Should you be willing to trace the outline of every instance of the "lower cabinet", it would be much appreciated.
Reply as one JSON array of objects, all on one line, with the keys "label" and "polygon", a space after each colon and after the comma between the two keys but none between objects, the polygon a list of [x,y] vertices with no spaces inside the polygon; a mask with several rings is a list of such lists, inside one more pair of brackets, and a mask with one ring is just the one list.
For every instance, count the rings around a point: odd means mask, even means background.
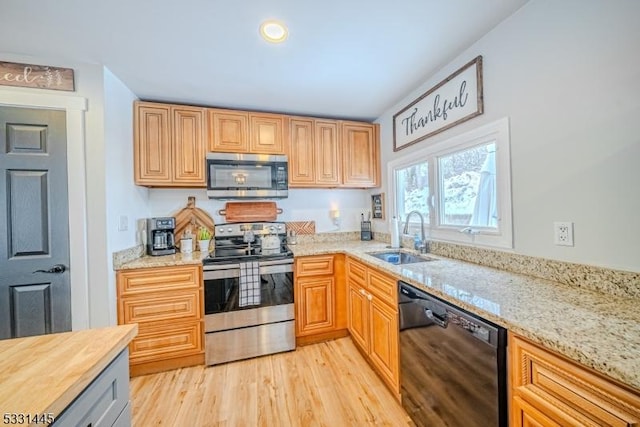
[{"label": "lower cabinet", "polygon": [[302,345],[347,335],[346,322],[346,299],[344,281],[344,255],[319,255],[317,256],[297,257],[295,261],[294,293],[296,318],[296,341],[298,345]]},{"label": "lower cabinet", "polygon": [[53,424],[53,426],[90,426],[94,427],[121,426],[131,426],[131,414],[129,400],[129,384],[128,351],[125,349],[100,374],[60,415]]},{"label": "lower cabinet", "polygon": [[346,272],[348,287],[348,328],[353,340],[368,359],[371,364],[398,399],[400,394],[399,373],[398,336],[397,283],[395,279],[361,263],[347,256],[346,265]]},{"label": "lower cabinet", "polygon": [[522,426],[640,426],[640,394],[608,379],[603,376],[516,335],[509,334],[511,399],[510,410],[510,423],[511,427]]},{"label": "lower cabinet", "polygon": [[182,265],[178,266],[124,270],[117,271],[118,304],[118,324],[138,323],[139,333],[129,345],[131,375],[135,376],[193,365],[204,364],[203,296],[202,265]]}]

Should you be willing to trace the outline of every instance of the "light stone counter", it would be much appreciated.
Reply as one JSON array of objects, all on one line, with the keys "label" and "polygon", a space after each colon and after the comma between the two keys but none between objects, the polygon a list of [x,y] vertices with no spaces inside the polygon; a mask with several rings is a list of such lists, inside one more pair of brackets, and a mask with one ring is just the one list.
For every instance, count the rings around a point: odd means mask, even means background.
[{"label": "light stone counter", "polygon": [[185,254],[177,253],[173,255],[153,256],[144,255],[131,261],[118,263],[114,263],[114,270],[138,269],[143,268],[148,268],[172,266],[185,265],[195,265],[202,264],[202,259],[204,258],[209,254],[197,251],[190,254]]},{"label": "light stone counter", "polygon": [[526,337],[593,369],[640,390],[640,299],[614,296],[525,275],[506,272],[492,268],[429,254],[435,261],[397,266],[380,260],[365,253],[387,250],[384,242],[341,241],[337,242],[300,244],[290,246],[296,256],[344,253],[418,287],[434,295],[494,322],[519,335]]}]

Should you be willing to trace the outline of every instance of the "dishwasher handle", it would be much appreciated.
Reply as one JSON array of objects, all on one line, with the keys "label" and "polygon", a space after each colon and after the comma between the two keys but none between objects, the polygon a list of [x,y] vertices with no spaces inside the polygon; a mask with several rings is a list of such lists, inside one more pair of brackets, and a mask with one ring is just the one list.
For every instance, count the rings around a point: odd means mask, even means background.
[{"label": "dishwasher handle", "polygon": [[447,328],[448,324],[448,318],[446,313],[446,311],[444,315],[438,315],[428,308],[424,308],[425,313],[426,317],[432,321],[437,325],[443,328]]}]

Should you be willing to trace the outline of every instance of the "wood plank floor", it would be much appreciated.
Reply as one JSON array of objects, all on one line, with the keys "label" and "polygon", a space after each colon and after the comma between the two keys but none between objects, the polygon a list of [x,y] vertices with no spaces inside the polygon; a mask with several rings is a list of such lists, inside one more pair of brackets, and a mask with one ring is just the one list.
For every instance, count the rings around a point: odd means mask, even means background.
[{"label": "wood plank floor", "polygon": [[369,366],[348,337],[302,347],[294,351],[210,367],[199,366],[133,378],[131,380],[131,394],[133,426],[264,426],[329,426],[333,427],[374,425],[379,426],[412,426],[412,423],[400,405]]}]

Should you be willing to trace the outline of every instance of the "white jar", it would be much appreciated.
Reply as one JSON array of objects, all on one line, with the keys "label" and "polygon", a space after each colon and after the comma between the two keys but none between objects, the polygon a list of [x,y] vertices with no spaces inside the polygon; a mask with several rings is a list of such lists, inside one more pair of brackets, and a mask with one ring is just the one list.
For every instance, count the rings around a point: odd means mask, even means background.
[{"label": "white jar", "polygon": [[185,254],[189,254],[193,252],[193,243],[192,239],[188,238],[184,238],[180,240],[180,247],[181,253]]}]

